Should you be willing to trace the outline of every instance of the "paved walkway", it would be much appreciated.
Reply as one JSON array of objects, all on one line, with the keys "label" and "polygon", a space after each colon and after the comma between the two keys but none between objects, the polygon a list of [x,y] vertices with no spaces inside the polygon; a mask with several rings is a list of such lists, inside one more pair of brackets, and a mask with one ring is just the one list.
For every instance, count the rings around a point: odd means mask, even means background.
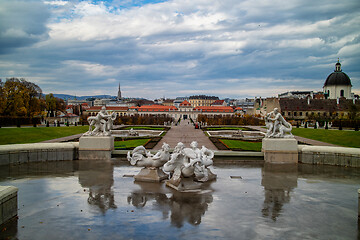
[{"label": "paved walkway", "polygon": [[84,134],[82,133],[74,135],[73,135],[60,138],[59,138],[48,140],[41,142],[42,143],[51,143],[62,142],[66,142],[74,140],[79,138]]},{"label": "paved walkway", "polygon": [[[340,146],[328,143],[315,140],[302,137],[298,136],[294,136],[296,137],[294,138],[300,142],[311,145],[320,146],[327,146],[338,147]],[[262,132],[266,132],[266,129],[260,126],[244,126],[246,127],[254,130],[258,130]]]},{"label": "paved walkway", "polygon": [[154,147],[154,151],[155,150],[161,149],[162,144],[165,142],[170,145],[171,148],[174,148],[178,142],[180,142],[184,143],[186,147],[190,147],[190,143],[193,141],[197,141],[198,142],[198,146],[200,149],[203,145],[209,149],[214,150],[218,150],[215,146],[203,132],[203,131],[199,129],[195,129],[191,122],[188,120],[182,120],[178,126],[172,126],[171,128],[158,144]]}]

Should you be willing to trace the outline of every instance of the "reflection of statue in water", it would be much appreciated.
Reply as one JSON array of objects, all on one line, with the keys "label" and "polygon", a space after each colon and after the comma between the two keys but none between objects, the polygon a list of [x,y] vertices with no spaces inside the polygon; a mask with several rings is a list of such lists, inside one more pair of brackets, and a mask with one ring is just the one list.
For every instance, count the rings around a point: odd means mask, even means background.
[{"label": "reflection of statue in water", "polygon": [[297,187],[297,165],[288,166],[284,165],[265,164],[262,170],[262,186],[264,186],[265,193],[265,197],[262,212],[263,217],[270,217],[274,222],[280,216],[284,203],[289,203],[291,198],[290,194],[293,189]]},{"label": "reflection of statue in water", "polygon": [[172,225],[180,228],[187,222],[193,225],[200,225],[202,217],[208,209],[209,204],[214,200],[210,192],[202,194],[184,193],[175,192],[173,195],[168,197],[166,193],[161,189],[160,185],[153,183],[135,182],[141,186],[141,190],[134,191],[127,198],[129,205],[130,203],[137,208],[144,208],[148,202],[152,209],[162,212],[164,219],[169,218],[169,212]]},{"label": "reflection of statue in water", "polygon": [[136,147],[132,152],[133,153],[127,152],[127,158],[131,165],[135,165],[140,167],[144,167],[139,174],[134,177],[136,181],[151,181],[158,182],[169,177],[160,169],[170,158],[170,147],[167,143],[163,143],[162,148],[154,155],[145,149],[145,147],[141,146]]},{"label": "reflection of statue in water", "polygon": [[[86,135],[93,136],[110,136],[111,134],[110,130],[113,128],[113,121],[115,121],[116,117],[116,113],[114,112],[111,114],[108,113],[105,106],[103,106],[100,111],[96,116],[92,116],[88,117],[89,127],[89,131],[84,134],[86,137]],[[92,130],[93,125],[95,128]]]},{"label": "reflection of statue in water", "polygon": [[265,122],[267,129],[268,129],[266,134],[265,137],[272,138],[288,138],[293,137],[292,133],[291,135],[292,125],[288,123],[280,113],[278,109],[279,108],[274,108],[274,110],[266,115],[265,118]]},{"label": "reflection of statue in water", "polygon": [[89,194],[87,202],[91,205],[97,206],[103,214],[109,209],[117,208],[114,197],[114,193],[112,189],[113,183],[113,167],[111,163],[102,161],[98,163],[95,159],[91,161],[79,161],[79,182],[83,188],[88,188]]},{"label": "reflection of statue in water", "polygon": [[[185,182],[185,178],[190,178],[191,181],[187,181],[189,184],[193,180],[200,182],[206,182],[211,180],[216,179],[216,175],[212,173],[208,167],[213,164],[212,158],[214,157],[214,153],[203,145],[202,149],[197,148],[197,142],[193,141],[191,144],[191,148],[185,148],[183,143],[179,142],[172,153],[169,161],[163,165],[163,170],[166,172],[170,172],[172,176],[168,182],[167,180],[167,185],[177,190],[186,190]],[[199,186],[193,183],[191,188],[196,188]]]},{"label": "reflection of statue in water", "polygon": [[171,198],[171,224],[179,228],[183,226],[185,221],[193,225],[200,225],[202,217],[208,209],[209,204],[212,203],[213,199],[212,195],[210,193],[200,194],[175,193]]}]

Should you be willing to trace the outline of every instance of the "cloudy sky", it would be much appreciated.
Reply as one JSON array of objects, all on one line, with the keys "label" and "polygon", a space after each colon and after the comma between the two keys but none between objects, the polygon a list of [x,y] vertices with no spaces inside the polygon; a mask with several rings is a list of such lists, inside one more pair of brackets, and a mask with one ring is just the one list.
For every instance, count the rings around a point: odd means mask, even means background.
[{"label": "cloudy sky", "polygon": [[107,94],[115,95],[120,81],[123,97],[143,97],[151,99],[162,97],[188,96],[198,94],[215,95],[221,97],[239,98],[261,96],[275,96],[279,93],[291,90],[313,90],[320,91],[327,76],[331,73],[338,58],[342,64],[342,69],[350,76],[355,94],[360,94],[360,0],[287,0],[132,0],[87,1],[73,0],[0,0],[0,78],[4,80],[9,77],[23,77],[38,84],[46,92],[82,95]]}]

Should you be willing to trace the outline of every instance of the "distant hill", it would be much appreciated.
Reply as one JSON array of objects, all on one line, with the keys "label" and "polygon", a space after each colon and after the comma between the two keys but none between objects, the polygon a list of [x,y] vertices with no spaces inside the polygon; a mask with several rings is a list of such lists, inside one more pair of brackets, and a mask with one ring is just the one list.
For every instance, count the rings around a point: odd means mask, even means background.
[{"label": "distant hill", "polygon": [[86,96],[78,96],[63,94],[54,94],[53,93],[54,97],[60,98],[65,100],[72,99],[83,100],[90,98],[101,98],[99,99],[106,98],[116,98],[115,96],[107,95],[102,95]]}]

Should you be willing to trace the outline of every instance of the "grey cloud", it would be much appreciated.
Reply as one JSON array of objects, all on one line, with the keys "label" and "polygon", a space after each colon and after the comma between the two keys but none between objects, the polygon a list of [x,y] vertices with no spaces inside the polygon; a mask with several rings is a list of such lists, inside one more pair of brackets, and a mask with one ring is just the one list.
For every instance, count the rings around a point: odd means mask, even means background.
[{"label": "grey cloud", "polygon": [[[226,18],[216,23],[216,28],[212,29],[200,28],[194,29],[182,27],[178,29],[176,21],[172,30],[164,26],[164,31],[159,31],[143,36],[118,34],[116,38],[96,38],[83,41],[72,39],[61,41],[55,38],[41,39],[47,31],[45,24],[48,18],[48,8],[41,17],[33,19],[39,24],[38,29],[30,29],[24,22],[32,16],[24,8],[23,1],[15,1],[25,16],[20,22],[10,22],[5,31],[1,25],[1,34],[12,28],[20,29],[31,36],[36,36],[31,43],[27,37],[22,43],[18,37],[11,47],[23,47],[21,53],[7,53],[6,58],[14,63],[19,59],[28,65],[25,74],[39,80],[44,91],[70,92],[79,91],[76,95],[96,90],[104,93],[113,87],[111,94],[116,94],[117,86],[111,79],[120,81],[128,96],[138,96],[154,98],[164,94],[170,97],[195,93],[211,93],[225,97],[237,97],[266,92],[271,95],[278,90],[285,89],[294,90],[299,89],[320,90],[327,75],[332,72],[337,57],[342,58],[341,54],[347,54],[343,67],[351,77],[355,88],[360,89],[358,69],[360,58],[350,51],[352,46],[359,43],[360,33],[355,26],[359,26],[358,7],[358,0],[341,3],[337,1],[291,1],[287,4],[275,1],[268,7],[261,1],[234,1],[217,2],[213,7],[209,4],[201,9],[203,17],[208,13],[222,13]],[[97,75],[91,74],[74,63],[83,63],[89,66],[101,65],[105,70]],[[187,15],[195,12],[197,7],[185,6],[178,17],[182,21]],[[52,24],[56,24],[58,14],[52,11]],[[148,86],[140,91],[126,86],[144,86]],[[69,25],[76,16],[68,15]],[[70,6],[64,6],[67,12],[71,12]],[[18,68],[12,67],[13,72],[22,71]],[[318,21],[332,21],[327,25]],[[224,81],[227,79],[239,79],[232,82]],[[117,1],[118,4],[127,4],[126,1]],[[28,45],[40,40],[36,46]],[[118,31],[118,25],[113,25],[113,29]],[[30,8],[33,13],[39,10]],[[350,48],[341,50],[345,45]],[[129,24],[134,19],[128,18]],[[98,86],[99,81],[105,86]],[[150,91],[152,86],[157,91]],[[146,20],[146,15],[140,18]]]},{"label": "grey cloud", "polygon": [[27,46],[35,43],[47,37],[46,21],[50,15],[48,8],[41,1],[29,0],[13,0],[9,1],[5,0],[0,0],[0,54],[10,51],[10,49]]}]

